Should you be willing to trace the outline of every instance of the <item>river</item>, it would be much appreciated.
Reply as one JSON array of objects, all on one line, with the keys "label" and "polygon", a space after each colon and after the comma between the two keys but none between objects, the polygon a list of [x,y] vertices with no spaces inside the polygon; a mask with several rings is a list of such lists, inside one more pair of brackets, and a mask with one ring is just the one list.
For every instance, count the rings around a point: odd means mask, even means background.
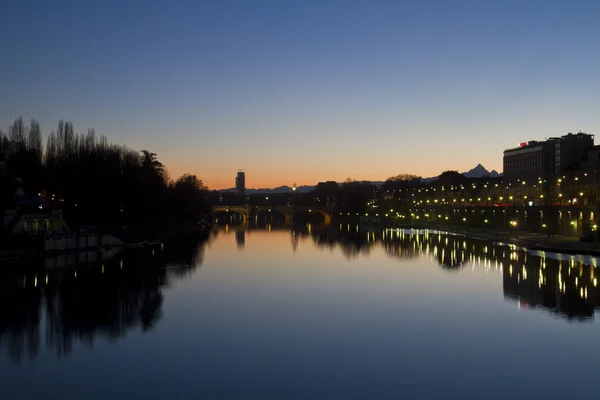
[{"label": "river", "polygon": [[189,238],[155,248],[126,250],[107,259],[74,267],[3,270],[0,279],[0,392],[5,399],[131,399],[136,398],[205,399],[418,399],[597,398],[594,375],[598,372],[600,327],[595,320],[600,301],[595,258],[528,253],[523,250],[431,231],[378,230],[365,232],[350,224],[324,228],[309,225],[294,229],[270,226],[257,227],[223,226],[203,238]]}]

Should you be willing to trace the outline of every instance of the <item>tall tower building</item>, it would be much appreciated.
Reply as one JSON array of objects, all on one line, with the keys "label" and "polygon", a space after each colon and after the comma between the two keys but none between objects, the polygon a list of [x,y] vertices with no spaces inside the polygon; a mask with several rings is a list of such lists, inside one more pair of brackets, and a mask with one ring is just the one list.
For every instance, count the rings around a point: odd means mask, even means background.
[{"label": "tall tower building", "polygon": [[245,184],[245,174],[242,170],[238,170],[237,175],[235,179],[235,187],[238,194],[244,194],[246,189]]}]

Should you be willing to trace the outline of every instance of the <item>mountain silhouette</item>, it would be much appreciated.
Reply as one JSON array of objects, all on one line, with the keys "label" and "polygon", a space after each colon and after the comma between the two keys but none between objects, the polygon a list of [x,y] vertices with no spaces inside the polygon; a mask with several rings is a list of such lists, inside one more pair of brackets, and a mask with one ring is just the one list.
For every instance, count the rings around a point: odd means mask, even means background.
[{"label": "mountain silhouette", "polygon": [[464,176],[468,178],[479,178],[490,175],[490,173],[482,164],[478,164],[477,166],[473,168],[468,171],[463,173]]}]

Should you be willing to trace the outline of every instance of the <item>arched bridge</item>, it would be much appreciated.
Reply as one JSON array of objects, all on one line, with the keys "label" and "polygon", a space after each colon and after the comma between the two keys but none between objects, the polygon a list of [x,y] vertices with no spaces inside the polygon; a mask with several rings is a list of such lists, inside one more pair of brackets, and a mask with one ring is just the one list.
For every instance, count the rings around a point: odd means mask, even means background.
[{"label": "arched bridge", "polygon": [[259,213],[266,212],[281,213],[285,218],[285,222],[288,223],[292,221],[295,215],[306,212],[313,213],[318,213],[323,215],[326,224],[330,224],[332,215],[330,211],[323,207],[293,206],[220,206],[212,206],[212,213],[225,212],[236,213],[242,215],[243,222],[247,222],[248,218],[255,216]]},{"label": "arched bridge", "polygon": [[219,212],[234,213],[240,214],[242,216],[243,222],[247,222],[247,220],[251,214],[251,207],[247,206],[212,206],[212,215]]}]

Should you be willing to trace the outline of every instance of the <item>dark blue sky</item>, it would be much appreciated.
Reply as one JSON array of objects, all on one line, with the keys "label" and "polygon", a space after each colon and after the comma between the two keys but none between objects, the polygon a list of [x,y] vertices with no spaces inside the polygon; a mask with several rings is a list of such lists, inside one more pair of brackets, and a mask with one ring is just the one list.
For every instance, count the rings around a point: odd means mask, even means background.
[{"label": "dark blue sky", "polygon": [[3,1],[0,40],[2,67],[0,77],[0,127],[6,129],[14,117],[38,118],[45,133],[53,129],[59,119],[70,119],[81,132],[93,127],[113,141],[155,151],[173,174],[195,173],[212,187],[231,187],[236,169],[245,168],[249,187],[315,183],[320,180],[353,178],[379,180],[398,173],[433,175],[447,169],[466,170],[480,162],[489,168],[501,169],[502,150],[529,139],[540,139],[578,130],[594,133],[600,127],[598,66],[600,59],[600,2],[594,1],[249,1]]}]

